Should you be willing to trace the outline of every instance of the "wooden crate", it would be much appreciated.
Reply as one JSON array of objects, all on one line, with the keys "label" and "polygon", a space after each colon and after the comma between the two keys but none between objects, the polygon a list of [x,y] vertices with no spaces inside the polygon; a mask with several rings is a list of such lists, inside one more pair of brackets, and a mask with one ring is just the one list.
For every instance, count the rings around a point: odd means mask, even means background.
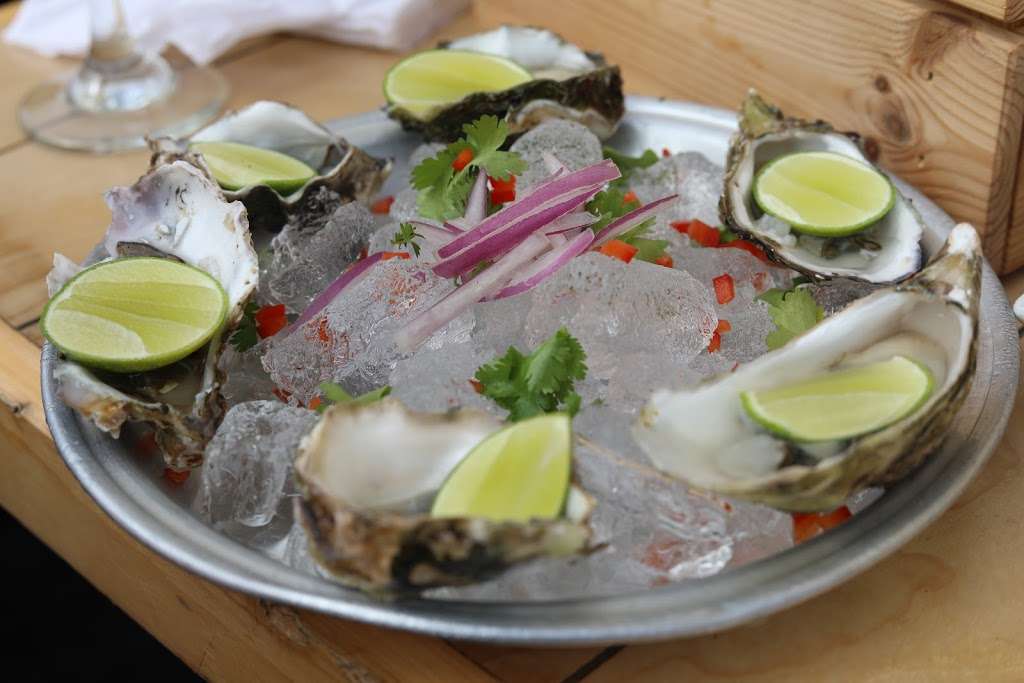
[{"label": "wooden crate", "polygon": [[[752,85],[791,114],[829,119],[840,128],[859,131],[882,165],[914,184],[959,220],[971,221],[983,235],[986,252],[997,271],[1006,272],[1024,264],[1024,174],[1018,174],[1024,107],[1024,37],[978,11],[1009,19],[1024,11],[1021,0],[963,0],[977,12],[927,0],[567,0],[478,0],[474,9],[483,24],[522,23],[545,26],[588,48],[600,50],[622,67],[628,92],[679,98],[733,108]],[[1016,197],[1018,211],[1010,218]],[[1015,239],[1007,239],[1012,224]]]}]

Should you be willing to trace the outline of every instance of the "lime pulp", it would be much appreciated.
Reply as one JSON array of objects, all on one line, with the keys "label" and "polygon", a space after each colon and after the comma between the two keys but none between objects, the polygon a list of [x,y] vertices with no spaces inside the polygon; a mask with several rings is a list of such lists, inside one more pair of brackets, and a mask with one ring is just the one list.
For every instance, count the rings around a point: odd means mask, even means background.
[{"label": "lime pulp", "polygon": [[210,141],[192,143],[190,149],[201,154],[207,166],[220,186],[225,189],[236,190],[255,185],[266,185],[285,196],[299,189],[316,175],[315,171],[303,162],[288,155],[276,151],[239,143]]}]

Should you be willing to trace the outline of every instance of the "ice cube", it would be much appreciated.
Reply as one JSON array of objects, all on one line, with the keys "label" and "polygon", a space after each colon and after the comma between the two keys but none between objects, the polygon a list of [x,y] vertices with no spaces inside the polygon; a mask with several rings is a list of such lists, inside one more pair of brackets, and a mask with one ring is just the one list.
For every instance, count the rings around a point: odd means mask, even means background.
[{"label": "ice cube", "polygon": [[420,219],[421,217],[417,208],[418,194],[417,190],[411,187],[407,187],[395,195],[395,199],[390,208],[389,215],[391,220],[398,223],[414,219]]},{"label": "ice cube", "polygon": [[272,256],[266,272],[268,297],[278,303],[284,303],[291,312],[298,313],[367,248],[368,242],[375,226],[372,214],[358,202],[351,202],[338,207],[322,224],[290,222],[271,243]]},{"label": "ice cube", "polygon": [[245,402],[261,400],[274,400],[275,385],[263,367],[261,361],[261,356],[266,345],[265,341],[245,351],[240,352],[229,343],[218,362],[218,368],[225,378],[221,386],[221,393],[229,407]]},{"label": "ice cube", "polygon": [[600,140],[591,131],[581,124],[563,119],[551,119],[530,130],[513,143],[509,150],[520,155],[527,164],[527,169],[518,177],[522,189],[528,189],[551,174],[543,158],[545,152],[552,154],[572,172],[599,162],[604,157]]},{"label": "ice cube", "polygon": [[713,227],[719,224],[718,202],[723,188],[723,168],[696,152],[682,152],[660,160],[650,167],[635,170],[630,177],[629,186],[641,202],[646,203],[671,194],[678,194],[679,198],[662,212],[663,222],[698,219]]},{"label": "ice cube", "polygon": [[316,421],[316,413],[285,405],[277,401],[254,401],[240,404],[230,409],[207,448],[200,476],[199,491],[192,507],[204,520],[217,527],[229,529],[234,525],[249,527],[265,527],[278,515],[289,525],[291,518],[291,497],[295,494],[292,478],[292,459],[299,442]]},{"label": "ice cube", "polygon": [[[451,281],[437,276],[426,266],[413,259],[391,259],[376,264],[363,276],[351,284],[316,316],[289,333],[272,337],[262,358],[264,366],[277,386],[288,392],[299,402],[305,404],[319,393],[319,384],[328,381],[338,382],[353,394],[363,393],[387,383],[390,374],[398,360],[406,355],[399,352],[393,340],[394,334],[405,324],[452,290]],[[424,343],[428,346],[442,340],[467,338],[473,318],[464,316],[451,322]]]},{"label": "ice cube", "polygon": [[478,394],[470,381],[480,366],[493,360],[493,354],[481,350],[472,343],[465,341],[445,344],[436,349],[424,344],[412,355],[399,361],[391,374],[389,382],[392,388],[392,395],[400,400],[411,409],[429,412],[443,412],[458,408],[472,408],[490,412],[502,418],[507,414],[492,401]]}]

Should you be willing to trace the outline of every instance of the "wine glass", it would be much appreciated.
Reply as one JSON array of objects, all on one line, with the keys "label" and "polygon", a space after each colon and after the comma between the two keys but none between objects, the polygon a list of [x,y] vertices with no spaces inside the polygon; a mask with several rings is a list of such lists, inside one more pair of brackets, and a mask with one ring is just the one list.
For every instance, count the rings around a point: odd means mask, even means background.
[{"label": "wine glass", "polygon": [[18,114],[21,125],[31,137],[41,142],[63,148],[96,152],[107,152],[144,147],[146,137],[186,135],[215,117],[226,100],[229,90],[226,80],[214,69],[196,66],[173,67],[162,57],[139,49],[127,32],[121,0],[89,0],[91,39],[89,53],[74,75],[49,81],[35,87],[20,104]]}]

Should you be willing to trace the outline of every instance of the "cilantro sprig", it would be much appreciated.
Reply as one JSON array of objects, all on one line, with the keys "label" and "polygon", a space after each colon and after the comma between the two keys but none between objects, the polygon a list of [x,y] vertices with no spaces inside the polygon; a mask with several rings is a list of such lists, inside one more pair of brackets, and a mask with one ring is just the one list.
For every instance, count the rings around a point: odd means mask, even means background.
[{"label": "cilantro sprig", "polygon": [[[463,126],[464,138],[450,144],[433,157],[423,161],[412,170],[412,184],[419,191],[417,203],[420,215],[438,220],[448,220],[462,215],[476,174],[483,171],[493,178],[504,180],[525,170],[527,164],[517,154],[501,150],[507,139],[509,132],[507,123],[494,115],[486,115],[473,122]],[[472,159],[458,172],[452,163],[466,148],[472,152]]]},{"label": "cilantro sprig", "polygon": [[580,343],[564,327],[526,356],[514,347],[509,347],[505,355],[479,368],[474,377],[482,386],[481,393],[509,412],[508,420],[514,422],[542,413],[562,411],[574,416],[580,408],[581,398],[574,388],[575,381],[585,379],[587,371],[586,355]]},{"label": "cilantro sprig", "polygon": [[823,319],[824,312],[807,289],[798,287],[792,290],[770,289],[757,297],[767,304],[769,315],[776,327],[766,338],[767,347],[770,351],[779,348],[801,333],[811,328]]},{"label": "cilantro sprig", "polygon": [[354,397],[338,384],[331,382],[320,383],[321,401],[315,410],[319,413],[323,413],[330,404],[345,404],[364,405],[375,402],[391,394],[391,387],[386,385]]},{"label": "cilantro sprig", "polygon": [[397,246],[409,246],[417,257],[421,254],[421,246],[414,240],[423,238],[423,235],[417,232],[412,224],[408,222],[404,222],[400,224],[399,229],[394,235],[390,243]]},{"label": "cilantro sprig", "polygon": [[244,352],[259,344],[259,336],[255,316],[260,307],[253,301],[248,301],[243,310],[243,316],[238,325],[234,333],[230,337],[229,341],[238,352]]}]

